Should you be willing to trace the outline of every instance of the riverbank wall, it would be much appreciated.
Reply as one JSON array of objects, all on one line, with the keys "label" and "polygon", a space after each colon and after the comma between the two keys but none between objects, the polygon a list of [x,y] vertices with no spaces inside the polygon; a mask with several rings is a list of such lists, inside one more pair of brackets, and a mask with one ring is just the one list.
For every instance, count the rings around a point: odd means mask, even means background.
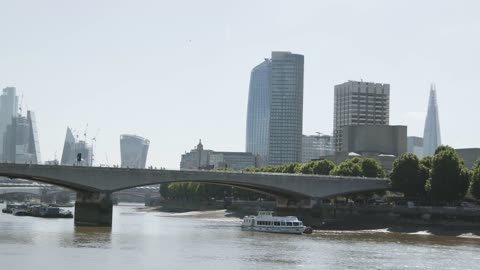
[{"label": "riverbank wall", "polygon": [[310,209],[288,209],[290,208],[277,209],[277,215],[296,215],[308,225],[318,229],[351,230],[368,230],[389,228],[393,230],[411,229],[416,230],[420,228],[436,228],[470,230],[480,230],[480,208],[448,207],[418,207],[396,206],[347,206],[321,205]]}]

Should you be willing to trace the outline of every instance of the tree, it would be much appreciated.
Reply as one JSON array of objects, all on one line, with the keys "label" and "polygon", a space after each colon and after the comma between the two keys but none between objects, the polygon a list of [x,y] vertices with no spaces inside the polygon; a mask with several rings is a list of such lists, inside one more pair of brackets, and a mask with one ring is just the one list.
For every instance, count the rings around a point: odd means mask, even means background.
[{"label": "tree", "polygon": [[353,158],[355,159],[350,159],[345,161],[341,163],[332,170],[331,170],[330,174],[332,175],[339,176],[362,176],[363,174],[361,163],[359,158]]},{"label": "tree", "polygon": [[422,165],[429,170],[432,168],[433,158],[432,156],[427,156],[423,158],[420,162],[421,166]]},{"label": "tree", "polygon": [[386,175],[385,171],[383,169],[377,161],[373,159],[369,158],[365,158],[361,160],[361,166],[363,174],[362,175],[366,177],[381,178],[385,177]]},{"label": "tree", "polygon": [[312,170],[313,174],[320,175],[329,175],[330,173],[336,166],[333,162],[326,160],[321,160],[319,161],[313,161],[312,168]]},{"label": "tree", "polygon": [[301,165],[297,163],[289,163],[291,164],[281,165],[282,168],[280,172],[283,173],[287,173],[292,174],[297,172],[297,167],[298,167]]},{"label": "tree", "polygon": [[317,161],[311,161],[306,163],[300,164],[297,167],[297,173],[306,174],[327,175],[329,175],[331,171],[335,168],[335,164],[333,162],[326,160],[321,160]]},{"label": "tree", "polygon": [[480,159],[479,161],[478,159],[473,168],[473,172],[472,179],[470,185],[470,190],[469,190],[473,197],[477,199],[478,201],[480,198]]},{"label": "tree", "polygon": [[403,155],[394,162],[392,172],[390,176],[392,184],[392,188],[403,193],[407,197],[411,197],[422,196],[426,194],[425,189],[425,185],[429,175],[429,170],[423,165],[421,163],[416,155],[409,153]]},{"label": "tree", "polygon": [[434,200],[446,202],[450,202],[461,199],[466,195],[469,185],[470,173],[464,166],[457,153],[452,148],[439,151],[433,158],[432,164],[432,168],[430,172],[430,177],[427,181],[426,185],[426,189]]},{"label": "tree", "polygon": [[436,155],[443,151],[452,151],[453,149],[453,151],[455,150],[451,147],[447,145],[442,145],[438,147],[435,151],[435,155]]}]

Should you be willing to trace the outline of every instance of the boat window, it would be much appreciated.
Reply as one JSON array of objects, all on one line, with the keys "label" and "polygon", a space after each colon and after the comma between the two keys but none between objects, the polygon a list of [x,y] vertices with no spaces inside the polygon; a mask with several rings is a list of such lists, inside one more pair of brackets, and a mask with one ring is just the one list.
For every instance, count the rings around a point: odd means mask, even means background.
[{"label": "boat window", "polygon": [[280,222],[274,222],[275,227],[276,226],[280,226]]},{"label": "boat window", "polygon": [[299,223],[297,222],[293,222],[293,226],[299,226]]},{"label": "boat window", "polygon": [[286,223],[285,222],[281,222],[281,226],[286,226]]},{"label": "boat window", "polygon": [[292,222],[286,222],[287,226],[292,226]]}]

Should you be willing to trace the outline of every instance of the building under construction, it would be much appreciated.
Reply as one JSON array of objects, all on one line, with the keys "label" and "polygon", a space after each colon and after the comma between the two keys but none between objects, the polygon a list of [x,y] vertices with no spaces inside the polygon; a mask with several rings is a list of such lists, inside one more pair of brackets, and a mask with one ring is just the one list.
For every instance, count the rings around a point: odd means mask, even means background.
[{"label": "building under construction", "polygon": [[92,166],[93,158],[93,150],[91,145],[86,142],[86,137],[84,141],[78,139],[78,135],[74,136],[71,128],[67,127],[67,129],[63,151],[61,161],[61,165],[80,166]]}]

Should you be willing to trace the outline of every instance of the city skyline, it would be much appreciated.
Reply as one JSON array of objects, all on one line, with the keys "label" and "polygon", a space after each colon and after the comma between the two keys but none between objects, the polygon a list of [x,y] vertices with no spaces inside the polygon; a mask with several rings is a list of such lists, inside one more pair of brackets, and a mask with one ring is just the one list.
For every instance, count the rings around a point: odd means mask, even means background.
[{"label": "city skyline", "polygon": [[[350,80],[380,81],[392,85],[390,123],[408,125],[409,136],[422,136],[426,113],[427,87],[434,80],[439,88],[439,107],[450,110],[442,114],[443,142],[456,148],[480,146],[476,138],[480,131],[472,124],[474,115],[471,111],[478,96],[473,86],[479,85],[475,75],[479,41],[475,36],[480,22],[473,12],[480,6],[476,3],[453,7],[446,2],[428,1],[419,3],[413,11],[408,3],[383,3],[364,1],[347,5],[333,2],[309,3],[301,9],[292,3],[254,3],[259,8],[253,11],[246,5],[221,4],[212,12],[194,3],[193,10],[203,10],[205,15],[200,16],[192,11],[182,11],[183,17],[193,18],[184,22],[171,16],[172,10],[183,10],[180,4],[169,5],[159,17],[154,3],[141,7],[119,2],[114,11],[106,4],[93,11],[81,6],[68,7],[61,5],[55,10],[42,7],[41,3],[0,3],[5,15],[0,20],[0,30],[10,41],[0,44],[0,87],[16,86],[18,96],[24,95],[24,104],[36,111],[43,161],[52,159],[61,151],[66,126],[84,127],[88,122],[91,130],[101,129],[96,150],[98,163],[105,163],[108,155],[111,164],[121,164],[117,138],[120,133],[141,133],[155,142],[149,152],[149,165],[178,168],[179,154],[191,148],[191,142],[201,137],[214,149],[229,151],[243,151],[245,146],[245,129],[249,71],[258,61],[273,50],[287,50],[305,55],[304,120],[303,134],[332,133],[333,97],[332,86]],[[262,19],[254,24],[245,23],[244,16],[238,16],[246,12]],[[341,14],[350,18],[335,25],[329,24]],[[297,27],[282,20],[287,14],[297,21]],[[192,24],[193,20],[203,20],[203,27]],[[122,29],[134,35],[125,40]],[[13,23],[19,17],[26,18],[24,23]],[[409,13],[409,21],[403,20],[401,14]],[[375,40],[365,38],[366,34],[377,36]],[[369,16],[373,9],[380,18]],[[96,39],[94,45],[83,40]],[[149,33],[164,33],[158,37]],[[57,25],[56,19],[66,22]],[[459,135],[458,125],[463,125]],[[37,8],[45,12],[33,12]],[[214,14],[226,14],[219,18]],[[213,121],[204,121],[212,116]],[[319,35],[305,35],[313,32]]]}]

